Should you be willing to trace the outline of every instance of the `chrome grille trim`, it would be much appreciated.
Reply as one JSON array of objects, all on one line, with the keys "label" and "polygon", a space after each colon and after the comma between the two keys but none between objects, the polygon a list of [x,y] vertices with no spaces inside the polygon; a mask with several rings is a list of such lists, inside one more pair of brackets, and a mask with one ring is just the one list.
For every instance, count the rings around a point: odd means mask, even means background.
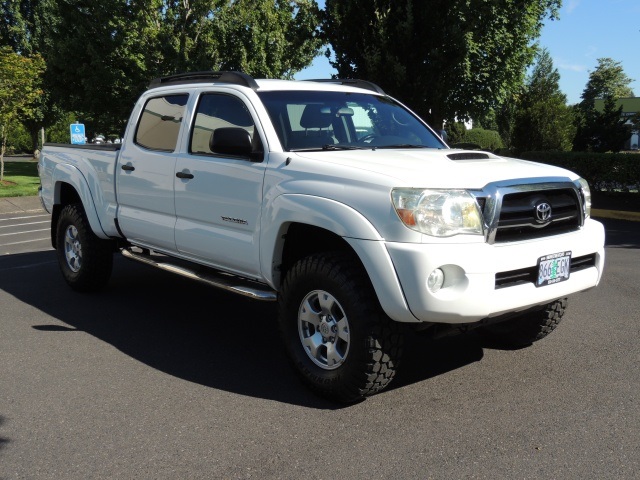
[{"label": "chrome grille trim", "polygon": [[[577,186],[571,181],[565,177],[543,177],[545,178],[523,179],[492,183],[479,190],[469,190],[474,195],[483,214],[485,237],[485,241],[490,244],[511,242],[538,238],[560,233],[578,230],[584,225],[584,210],[582,194]],[[505,205],[505,197],[530,194],[529,202],[533,200],[537,193],[540,198],[546,198],[545,194],[551,195],[560,206],[557,213],[552,212],[551,220],[547,223],[541,224],[526,219],[526,214],[521,219],[509,220],[504,218],[503,211],[510,209],[510,213],[526,213],[526,209],[516,206]],[[526,234],[519,234],[516,230],[520,228],[525,228],[529,230]],[[567,205],[566,199],[570,197],[572,205]],[[559,200],[560,196],[564,196],[564,204]]]}]

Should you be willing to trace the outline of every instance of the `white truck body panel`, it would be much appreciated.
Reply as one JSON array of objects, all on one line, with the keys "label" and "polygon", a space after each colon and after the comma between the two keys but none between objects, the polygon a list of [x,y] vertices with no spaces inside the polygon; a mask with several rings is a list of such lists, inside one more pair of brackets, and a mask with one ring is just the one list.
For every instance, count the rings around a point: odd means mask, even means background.
[{"label": "white truck body panel", "polygon": [[116,162],[117,152],[110,150],[94,150],[54,146],[49,146],[41,152],[39,164],[41,183],[41,190],[40,197],[46,210],[51,212],[54,205],[60,202],[60,187],[62,183],[73,185],[81,198],[93,231],[101,238],[108,238],[113,235],[118,235],[114,224],[116,204],[114,185],[114,173]]},{"label": "white truck body panel", "polygon": [[[392,188],[467,189],[479,197],[488,186],[497,191],[503,186],[561,183],[572,185],[579,177],[560,168],[487,154],[483,157],[455,160],[448,155],[465,152],[445,148],[374,148],[328,151],[296,151],[285,148],[277,129],[259,95],[260,91],[314,91],[363,93],[359,88],[304,82],[258,81],[259,91],[232,85],[192,85],[155,88],[143,94],[133,111],[120,151],[46,146],[41,154],[42,201],[48,211],[61,202],[60,190],[65,183],[77,191],[93,231],[101,238],[113,238],[261,282],[278,291],[282,280],[279,270],[287,229],[292,224],[310,225],[333,233],[349,244],[364,266],[386,315],[400,322],[467,323],[540,305],[599,284],[604,264],[604,227],[589,218],[573,232],[495,244],[487,235],[430,236],[403,225],[391,201]],[[195,110],[205,94],[230,96],[245,105],[265,154],[261,162],[233,156],[191,153],[190,130],[196,119]],[[136,143],[136,129],[148,99],[174,94],[188,94],[184,116],[174,120],[180,122],[174,151],[151,150]],[[496,288],[496,273],[533,267],[543,255],[570,250],[573,258],[595,254],[592,267],[572,273],[568,281],[536,288],[532,283]],[[429,274],[437,268],[444,270],[447,279],[442,289],[433,294],[426,286]],[[193,174],[193,178],[176,178],[176,174]]]}]

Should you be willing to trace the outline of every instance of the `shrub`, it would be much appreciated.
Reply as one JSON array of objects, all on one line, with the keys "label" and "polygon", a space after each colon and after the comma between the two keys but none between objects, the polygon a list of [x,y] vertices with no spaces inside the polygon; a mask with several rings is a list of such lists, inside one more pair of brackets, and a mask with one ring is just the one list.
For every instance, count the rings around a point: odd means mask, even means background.
[{"label": "shrub", "polygon": [[75,113],[67,113],[53,125],[46,129],[46,142],[57,143],[70,143],[70,125],[76,121],[78,117]]},{"label": "shrub", "polygon": [[569,152],[525,152],[518,156],[523,159],[557,166],[571,170],[587,180],[594,191],[606,191],[615,190],[626,191],[630,188],[637,190],[640,186],[640,155],[628,154]]},{"label": "shrub", "polygon": [[463,142],[463,138],[466,131],[467,130],[463,122],[447,122],[445,125],[445,130],[448,136],[447,143],[451,146],[458,143]]},{"label": "shrub", "polygon": [[502,140],[498,132],[491,130],[487,130],[480,128],[473,128],[464,132],[460,141],[462,143],[470,143],[479,145],[482,150],[495,151],[504,147]]},{"label": "shrub", "polygon": [[14,123],[9,130],[9,133],[7,139],[7,152],[11,154],[24,153],[32,153],[32,141],[29,133],[23,125],[18,123]]},{"label": "shrub", "polygon": [[469,150],[482,150],[482,148],[479,144],[467,142],[460,142],[458,143],[450,144],[450,147],[453,148]]}]

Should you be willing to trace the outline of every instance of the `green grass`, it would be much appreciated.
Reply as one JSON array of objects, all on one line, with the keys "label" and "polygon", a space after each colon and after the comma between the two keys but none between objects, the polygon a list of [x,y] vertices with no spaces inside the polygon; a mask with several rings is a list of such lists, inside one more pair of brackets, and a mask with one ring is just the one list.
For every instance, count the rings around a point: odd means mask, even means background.
[{"label": "green grass", "polygon": [[37,162],[9,162],[5,160],[4,181],[0,183],[0,198],[4,197],[33,196],[37,195],[40,182],[37,170]]}]

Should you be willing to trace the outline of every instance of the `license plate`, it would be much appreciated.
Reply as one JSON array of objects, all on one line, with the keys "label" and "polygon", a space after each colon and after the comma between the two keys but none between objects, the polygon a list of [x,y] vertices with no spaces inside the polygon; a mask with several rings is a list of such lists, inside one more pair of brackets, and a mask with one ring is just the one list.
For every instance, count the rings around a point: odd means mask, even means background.
[{"label": "license plate", "polygon": [[544,286],[561,282],[569,279],[570,274],[571,252],[569,251],[543,256],[538,261],[538,275],[536,285],[538,287]]}]

